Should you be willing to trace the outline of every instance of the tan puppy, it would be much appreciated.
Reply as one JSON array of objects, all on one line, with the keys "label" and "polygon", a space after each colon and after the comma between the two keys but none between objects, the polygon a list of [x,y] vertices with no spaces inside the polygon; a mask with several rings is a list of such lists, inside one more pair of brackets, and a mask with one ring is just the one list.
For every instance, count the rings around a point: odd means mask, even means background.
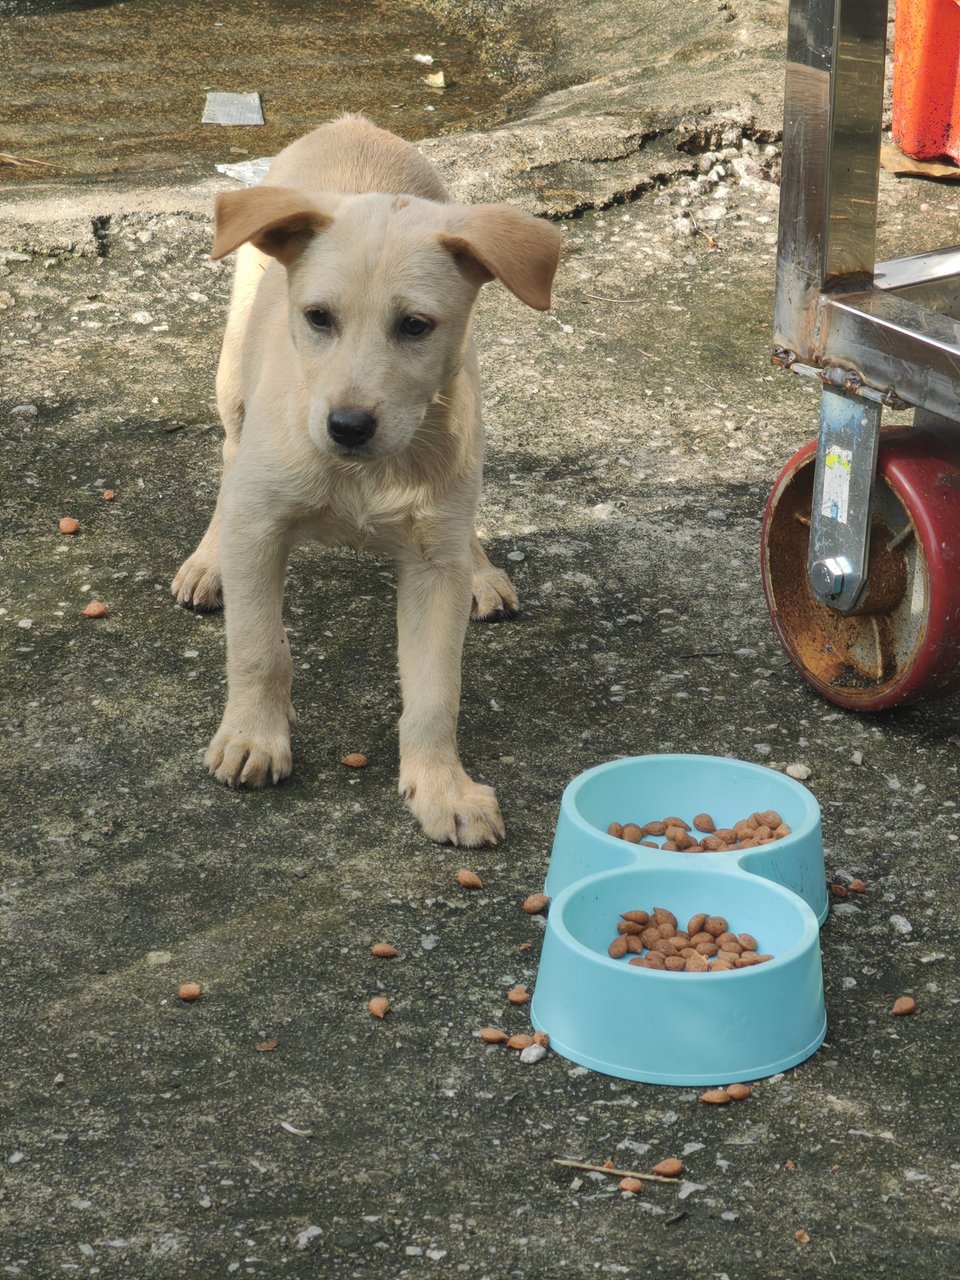
[{"label": "tan puppy", "polygon": [[469,846],[498,842],[505,832],[493,789],[473,782],[461,765],[456,741],[463,639],[471,611],[480,618],[512,614],[519,607],[509,578],[490,564],[472,530],[481,487],[484,444],[471,320],[479,287],[495,277],[531,308],[547,309],[562,238],[552,225],[507,205],[467,206],[450,203],[438,174],[413,146],[357,117],[347,116],[314,131],[279,154],[262,186],[218,197],[213,258],[240,250],[217,380],[218,407],[226,433],[222,487],[210,527],[174,579],[172,591],[182,604],[211,609],[226,599],[228,694],[223,720],[204,757],[212,774],[230,785],[278,782],[293,770],[290,745],[292,661],[282,619],[284,580],[290,548],[305,539],[390,553],[398,564],[398,638],[403,710],[400,722],[400,793],[431,839]]}]

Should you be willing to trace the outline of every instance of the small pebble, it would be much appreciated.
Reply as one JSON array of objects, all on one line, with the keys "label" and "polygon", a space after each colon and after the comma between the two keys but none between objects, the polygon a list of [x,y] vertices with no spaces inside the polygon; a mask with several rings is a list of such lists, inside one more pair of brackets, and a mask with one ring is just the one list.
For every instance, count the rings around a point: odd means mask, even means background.
[{"label": "small pebble", "polygon": [[527,1065],[536,1064],[546,1057],[547,1049],[544,1045],[535,1042],[520,1052],[520,1061]]},{"label": "small pebble", "polygon": [[796,780],[804,781],[810,778],[812,771],[809,767],[801,763],[792,763],[787,765],[785,771],[788,776]]}]

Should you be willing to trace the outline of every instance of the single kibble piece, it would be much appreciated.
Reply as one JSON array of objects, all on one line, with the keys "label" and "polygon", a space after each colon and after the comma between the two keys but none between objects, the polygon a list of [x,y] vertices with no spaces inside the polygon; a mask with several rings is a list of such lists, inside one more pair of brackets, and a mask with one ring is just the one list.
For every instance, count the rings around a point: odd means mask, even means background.
[{"label": "single kibble piece", "polygon": [[486,1043],[491,1044],[505,1043],[508,1039],[507,1034],[499,1028],[491,1027],[483,1027],[479,1033],[479,1038]]},{"label": "single kibble piece", "polygon": [[655,908],[652,914],[653,921],[658,925],[669,925],[673,931],[677,929],[677,917],[670,911],[663,908]]},{"label": "single kibble piece", "polygon": [[724,917],[718,916],[708,918],[704,925],[704,931],[711,935],[715,938],[721,934],[728,931],[728,922]]},{"label": "single kibble piece", "polygon": [[783,824],[783,820],[780,814],[776,811],[771,810],[759,814],[760,823],[774,830]]},{"label": "single kibble piece", "polygon": [[716,836],[706,836],[702,842],[702,848],[707,851],[714,852],[720,851],[724,847],[724,843]]},{"label": "single kibble piece", "polygon": [[622,837],[625,841],[636,844],[640,842],[643,833],[640,827],[634,823],[629,823],[624,825],[622,832]]},{"label": "single kibble piece", "polygon": [[837,883],[831,883],[829,887],[832,895],[838,898],[843,898],[848,895],[848,891],[847,887]]},{"label": "single kibble piece", "polygon": [[649,925],[640,936],[641,940],[646,947],[650,947],[658,941],[660,937],[657,927],[654,925]]},{"label": "single kibble piece", "polygon": [[861,879],[852,879],[849,885],[849,891],[857,893],[864,893],[866,890],[866,883]]},{"label": "single kibble piece", "polygon": [[690,828],[690,824],[683,819],[675,816],[670,816],[663,819],[665,827],[675,826],[681,828],[684,832],[689,832]]},{"label": "single kibble piece", "polygon": [[346,754],[339,763],[347,767],[355,769],[366,767],[368,763],[368,757],[362,753],[356,752]]},{"label": "single kibble piece", "polygon": [[811,1238],[809,1234],[805,1229],[801,1228],[795,1232],[795,1239],[798,1244],[805,1245],[810,1243]]},{"label": "single kibble piece", "polygon": [[631,911],[621,914],[621,919],[644,926],[648,924],[650,918],[648,912],[639,910],[637,911]]},{"label": "single kibble piece", "polygon": [[616,838],[622,838],[624,829],[622,824],[614,821],[610,823],[607,829],[607,833]]},{"label": "single kibble piece", "polygon": [[700,1101],[705,1103],[717,1105],[723,1105],[730,1102],[731,1098],[727,1090],[720,1088],[708,1090],[700,1096]]},{"label": "single kibble piece", "polygon": [[663,843],[660,847],[662,851],[680,851],[679,846],[675,841],[669,840]]},{"label": "single kibble piece", "polygon": [[464,888],[470,890],[482,890],[484,886],[480,877],[472,870],[466,868],[462,868],[458,870],[456,878],[459,885]]},{"label": "single kibble piece", "polygon": [[644,931],[644,926],[633,922],[621,919],[617,924],[617,930],[619,934],[640,936]]},{"label": "single kibble piece", "polygon": [[628,950],[628,941],[626,935],[620,934],[608,945],[608,954],[611,958],[620,959],[626,955]]},{"label": "single kibble piece", "polygon": [[642,953],[645,948],[641,938],[634,934],[627,934],[627,949],[629,953],[636,954]]},{"label": "single kibble piece", "polygon": [[371,953],[374,957],[381,958],[395,958],[399,954],[397,949],[387,942],[378,942],[371,947]]},{"label": "single kibble piece", "polygon": [[385,997],[381,996],[377,996],[370,999],[367,1007],[370,1014],[374,1017],[382,1020],[390,1009],[390,1001]]},{"label": "single kibble piece", "polygon": [[643,1189],[643,1184],[640,1180],[630,1177],[625,1177],[618,1183],[620,1191],[628,1192],[634,1195],[642,1194]]},{"label": "single kibble piece", "polygon": [[528,990],[521,986],[517,986],[510,989],[507,993],[507,1000],[512,1004],[520,1006],[530,1001],[530,994]]},{"label": "single kibble piece", "polygon": [[702,813],[695,816],[693,820],[693,826],[699,831],[708,834],[715,834],[716,828],[714,821],[710,815],[706,813]]},{"label": "single kibble piece", "polygon": [[735,1083],[727,1086],[726,1091],[729,1097],[733,1100],[737,1101],[744,1100],[752,1095],[752,1090],[750,1086],[744,1083]]},{"label": "single kibble piece", "polygon": [[684,971],[686,964],[684,957],[680,955],[667,955],[664,959],[664,966],[667,971],[676,972]]},{"label": "single kibble piece", "polygon": [[179,999],[185,1002],[191,1002],[196,1000],[202,995],[202,989],[200,983],[187,981],[181,984],[177,993]]},{"label": "single kibble piece", "polygon": [[742,949],[756,951],[758,947],[756,939],[748,933],[741,933],[737,935],[737,940],[740,944]]},{"label": "single kibble piece", "polygon": [[95,600],[88,603],[82,611],[82,616],[92,619],[100,618],[106,616],[109,611],[108,606],[102,601]]},{"label": "single kibble piece", "polygon": [[272,1052],[279,1046],[279,1040],[275,1038],[259,1042],[256,1046],[256,1050],[260,1052]]},{"label": "single kibble piece", "polygon": [[699,913],[691,917],[687,925],[687,932],[691,939],[697,934],[701,932],[708,917],[705,913]]},{"label": "single kibble piece", "polygon": [[714,941],[704,942],[695,944],[694,949],[695,953],[707,958],[715,956],[719,949]]},{"label": "single kibble piece", "polygon": [[902,1016],[909,1015],[915,1012],[917,1006],[915,1000],[909,996],[900,996],[894,1002],[891,1011],[895,1016]]},{"label": "single kibble piece", "polygon": [[756,954],[754,960],[755,964],[764,963],[773,960],[774,958],[773,954]]},{"label": "single kibble piece", "polygon": [[696,952],[684,961],[684,964],[686,972],[697,972],[704,973],[708,971],[710,967],[707,958],[703,955]]},{"label": "single kibble piece", "polygon": [[533,1034],[533,1039],[534,1043],[548,1049],[550,1042],[550,1037],[545,1031],[535,1031]]},{"label": "single kibble piece", "polygon": [[715,940],[712,934],[708,933],[704,930],[692,934],[689,939],[690,944],[695,947],[701,943],[714,943]]},{"label": "single kibble piece", "polygon": [[530,895],[524,900],[523,907],[524,912],[528,914],[537,914],[545,910],[550,903],[550,899],[547,895],[540,893],[535,893]]},{"label": "single kibble piece", "polygon": [[114,490],[110,489],[104,489],[101,495],[103,501],[113,501],[116,495]]},{"label": "single kibble piece", "polygon": [[525,1033],[518,1033],[509,1037],[506,1041],[506,1047],[521,1051],[534,1043],[534,1039],[532,1035]]},{"label": "single kibble piece", "polygon": [[671,1157],[663,1160],[653,1167],[652,1172],[660,1176],[674,1178],[680,1176],[684,1171],[684,1164],[679,1158]]},{"label": "single kibble piece", "polygon": [[666,828],[665,823],[658,821],[653,821],[645,824],[641,830],[644,835],[651,835],[662,836]]},{"label": "single kibble piece", "polygon": [[773,830],[773,834],[776,839],[781,839],[790,834],[791,830],[790,826],[784,823],[782,823]]},{"label": "single kibble piece", "polygon": [[728,953],[721,952],[712,963],[710,967],[710,972],[732,971],[736,967],[735,962],[736,957]]},{"label": "single kibble piece", "polygon": [[661,952],[651,950],[644,959],[647,968],[658,970],[666,970],[665,958]]},{"label": "single kibble piece", "polygon": [[74,535],[78,533],[80,529],[79,521],[71,517],[62,517],[59,522],[59,529],[62,534],[69,535]]}]

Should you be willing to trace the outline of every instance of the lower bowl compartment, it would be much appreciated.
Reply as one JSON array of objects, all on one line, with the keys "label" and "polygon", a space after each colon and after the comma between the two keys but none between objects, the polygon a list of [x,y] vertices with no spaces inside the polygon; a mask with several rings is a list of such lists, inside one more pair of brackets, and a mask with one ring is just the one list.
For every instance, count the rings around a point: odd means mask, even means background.
[{"label": "lower bowl compartment", "polygon": [[[815,1052],[827,1034],[818,922],[811,908],[792,891],[732,866],[729,870],[699,865],[619,867],[568,885],[551,903],[531,1010],[533,1026],[549,1034],[552,1049],[576,1063],[612,1076],[651,1083],[686,1086],[754,1080],[794,1066]],[[696,973],[651,970],[610,958],[607,951],[623,912],[658,908],[672,910],[680,928],[698,911],[727,918],[731,932],[752,934],[772,960],[732,971]]]}]

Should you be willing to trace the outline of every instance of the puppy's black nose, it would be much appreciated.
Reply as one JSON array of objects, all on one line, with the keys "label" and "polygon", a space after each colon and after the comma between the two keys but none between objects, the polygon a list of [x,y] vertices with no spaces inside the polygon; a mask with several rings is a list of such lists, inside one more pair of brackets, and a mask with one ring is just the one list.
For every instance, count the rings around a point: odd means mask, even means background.
[{"label": "puppy's black nose", "polygon": [[331,411],[328,418],[328,431],[332,439],[338,444],[345,447],[356,447],[366,443],[373,437],[377,428],[376,418],[373,414],[363,410],[340,408]]}]

